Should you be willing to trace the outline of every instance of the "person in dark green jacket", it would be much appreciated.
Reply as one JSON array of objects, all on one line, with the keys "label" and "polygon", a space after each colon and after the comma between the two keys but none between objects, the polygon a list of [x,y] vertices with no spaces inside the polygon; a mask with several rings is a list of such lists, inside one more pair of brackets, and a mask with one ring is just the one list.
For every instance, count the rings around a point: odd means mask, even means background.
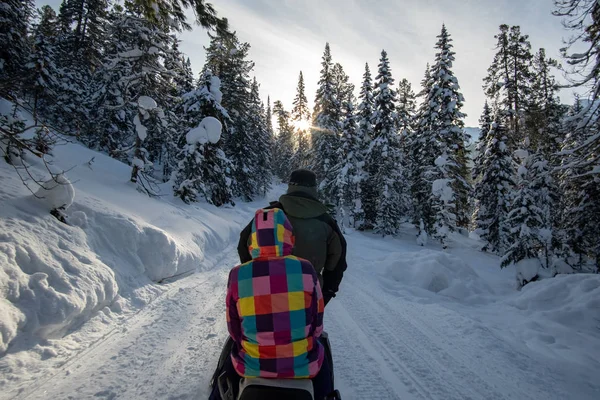
[{"label": "person in dark green jacket", "polygon": [[[327,212],[327,207],[318,200],[316,176],[312,171],[301,169],[292,172],[286,194],[280,197],[279,202],[273,202],[269,208],[278,208],[283,209],[292,225],[296,241],[293,255],[308,260],[314,267],[318,275],[326,305],[337,294],[346,266],[346,241],[336,222]],[[248,249],[251,230],[251,223],[241,232],[238,247],[238,251],[241,263],[247,262],[252,259]]]}]

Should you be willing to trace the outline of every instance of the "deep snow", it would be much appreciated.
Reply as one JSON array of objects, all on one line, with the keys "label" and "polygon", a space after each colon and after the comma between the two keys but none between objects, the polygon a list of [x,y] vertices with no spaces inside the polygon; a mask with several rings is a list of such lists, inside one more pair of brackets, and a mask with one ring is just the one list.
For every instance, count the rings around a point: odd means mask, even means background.
[{"label": "deep snow", "polygon": [[[26,191],[10,166],[0,161],[0,333],[0,398],[105,398],[206,399],[208,381],[226,334],[224,295],[228,270],[238,261],[235,249],[240,228],[251,218],[255,209],[276,197],[275,191],[265,200],[220,209],[206,204],[186,205],[169,195],[153,199],[139,193],[129,181],[130,167],[77,144],[56,147],[55,155],[66,164],[54,166],[67,171],[75,192],[73,202],[66,212],[70,226],[61,223],[49,214],[49,206]],[[446,251],[431,239],[425,247],[416,244],[416,230],[406,225],[398,238],[385,238],[348,230],[349,266],[339,294],[326,309],[325,325],[332,342],[337,383],[345,399],[600,399],[600,383],[596,377],[600,364],[600,275],[565,275],[528,284],[520,291],[516,290],[514,267],[500,270],[498,257],[478,251],[482,244],[474,238],[451,234]],[[38,160],[29,160],[39,164],[33,170],[41,176],[45,170]]]}]

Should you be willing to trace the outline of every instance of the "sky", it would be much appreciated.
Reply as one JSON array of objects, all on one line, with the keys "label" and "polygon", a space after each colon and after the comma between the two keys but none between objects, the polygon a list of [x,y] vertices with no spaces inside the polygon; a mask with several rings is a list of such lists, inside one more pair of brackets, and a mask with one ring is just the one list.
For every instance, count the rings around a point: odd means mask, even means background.
[{"label": "sky", "polygon": [[[434,60],[436,38],[444,22],[452,37],[456,58],[453,69],[465,98],[466,126],[477,126],[485,99],[482,88],[482,81],[493,58],[496,42],[494,38],[500,24],[521,25],[521,32],[528,35],[534,51],[543,46],[549,56],[560,60],[559,50],[563,45],[563,39],[572,34],[563,28],[560,18],[552,16],[553,0],[209,0],[221,16],[228,18],[232,30],[236,31],[240,40],[251,44],[250,57],[255,63],[255,74],[261,86],[261,95],[265,102],[268,95],[272,101],[279,100],[290,109],[295,95],[299,71],[304,73],[307,97],[312,106],[319,76],[321,59],[326,41],[330,43],[333,60],[342,64],[358,91],[367,61],[374,76],[382,48],[388,52],[393,77],[397,82],[403,78],[410,80],[415,92],[419,91],[426,64]],[[205,59],[204,47],[210,42],[207,33],[199,26],[192,31],[182,33],[180,49],[190,57],[193,69],[197,73],[203,66]],[[563,103],[572,103],[572,90],[566,89],[560,92]],[[57,8],[61,0],[36,1],[38,5],[49,4]]]}]

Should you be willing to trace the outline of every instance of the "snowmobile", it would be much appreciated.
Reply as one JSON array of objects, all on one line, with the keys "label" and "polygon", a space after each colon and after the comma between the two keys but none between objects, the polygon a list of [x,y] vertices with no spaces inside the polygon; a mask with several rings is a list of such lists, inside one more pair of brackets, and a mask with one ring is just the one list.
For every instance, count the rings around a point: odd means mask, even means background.
[{"label": "snowmobile", "polygon": [[[313,393],[313,385],[311,379],[275,379],[253,378],[245,378],[240,381],[239,387],[236,387],[229,378],[226,372],[220,373],[225,363],[226,358],[230,356],[233,343],[232,339],[228,338],[220,355],[217,368],[211,380],[210,385],[211,389],[217,384],[222,400],[337,400],[341,400],[341,395],[337,389],[324,399],[315,399]],[[326,332],[323,332],[319,340],[323,345],[325,349],[325,356],[328,360],[331,367],[331,380],[335,388],[333,361],[330,343]]]}]

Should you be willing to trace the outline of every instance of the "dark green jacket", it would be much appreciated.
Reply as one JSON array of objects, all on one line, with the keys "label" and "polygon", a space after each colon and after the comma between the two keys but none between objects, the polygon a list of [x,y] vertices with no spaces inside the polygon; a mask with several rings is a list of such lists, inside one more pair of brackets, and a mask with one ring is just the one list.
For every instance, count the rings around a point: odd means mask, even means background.
[{"label": "dark green jacket", "polygon": [[[321,203],[305,193],[299,192],[294,192],[280,197],[279,202],[272,203],[269,208],[282,208],[286,214],[292,225],[295,238],[295,244],[293,255],[310,261],[317,273],[324,293],[329,292],[332,296],[338,291],[346,266],[346,242],[335,220],[327,214],[327,208]],[[240,260],[243,264],[251,259],[248,247],[251,232],[251,223],[241,233],[238,248]]]}]

